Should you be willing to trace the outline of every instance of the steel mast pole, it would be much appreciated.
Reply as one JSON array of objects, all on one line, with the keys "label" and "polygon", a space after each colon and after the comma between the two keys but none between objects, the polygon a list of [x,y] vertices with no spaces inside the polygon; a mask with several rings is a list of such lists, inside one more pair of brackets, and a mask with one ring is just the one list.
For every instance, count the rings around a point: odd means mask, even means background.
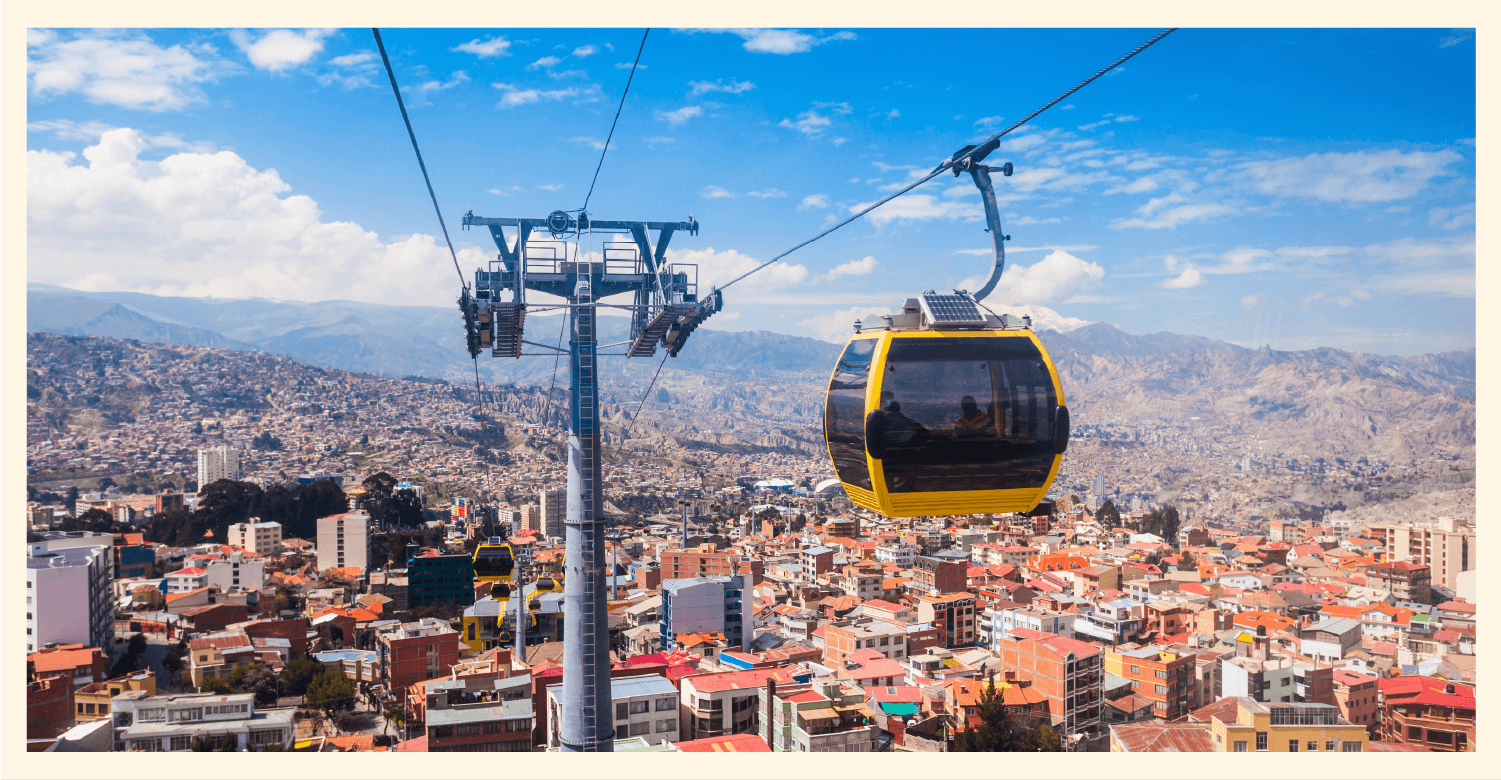
[{"label": "steel mast pole", "polygon": [[607,634],[607,622],[604,573],[604,532],[598,487],[601,477],[594,292],[591,286],[592,272],[579,273],[571,301],[570,315],[573,321],[570,364],[572,409],[568,450],[568,492],[565,528],[566,555],[565,602],[565,666],[560,743],[562,752],[613,752],[614,733],[608,650],[603,640]]}]

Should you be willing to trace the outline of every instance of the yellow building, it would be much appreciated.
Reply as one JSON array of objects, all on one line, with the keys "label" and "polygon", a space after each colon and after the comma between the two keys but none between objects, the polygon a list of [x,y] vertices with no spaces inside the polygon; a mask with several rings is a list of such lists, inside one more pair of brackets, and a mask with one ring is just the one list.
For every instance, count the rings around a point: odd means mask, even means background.
[{"label": "yellow building", "polygon": [[1210,717],[1210,728],[1216,751],[1226,752],[1365,752],[1369,737],[1365,726],[1353,724],[1341,716],[1335,705],[1307,703],[1262,703],[1248,697],[1238,697],[1235,723],[1226,723],[1217,716]]},{"label": "yellow building", "polygon": [[147,696],[155,696],[157,691],[156,676],[151,670],[142,670],[110,680],[92,683],[74,691],[75,719],[79,723],[96,720],[108,719],[112,713],[111,700],[125,691],[145,691]]}]

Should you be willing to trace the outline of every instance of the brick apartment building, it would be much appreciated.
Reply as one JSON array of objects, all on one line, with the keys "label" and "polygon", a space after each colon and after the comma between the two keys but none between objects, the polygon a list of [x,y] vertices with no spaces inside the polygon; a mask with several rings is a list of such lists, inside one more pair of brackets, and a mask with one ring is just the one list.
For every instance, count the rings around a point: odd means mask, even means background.
[{"label": "brick apartment building", "polygon": [[918,622],[931,624],[938,630],[938,646],[953,648],[973,645],[977,639],[977,608],[974,596],[966,592],[939,596],[918,596]]},{"label": "brick apartment building", "polygon": [[1099,647],[1086,642],[1023,629],[1016,629],[1009,636],[998,641],[997,646],[1001,670],[1015,671],[1020,678],[1031,680],[1033,688],[1047,698],[1050,711],[1065,737],[1072,734],[1097,731],[1100,723],[1104,652]]},{"label": "brick apartment building", "polygon": [[419,621],[402,624],[380,632],[377,638],[382,677],[391,691],[399,694],[415,683],[439,677],[447,673],[458,660],[459,635],[447,622],[432,618],[425,618]]},{"label": "brick apartment building", "polygon": [[1382,737],[1384,741],[1425,747],[1432,751],[1449,752],[1475,751],[1475,718],[1476,710],[1475,687],[1430,677],[1405,676],[1378,680]]},{"label": "brick apartment building", "polygon": [[968,560],[948,560],[926,556],[920,556],[914,559],[912,570],[913,584],[924,590],[930,595],[939,596],[966,592]]},{"label": "brick apartment building", "polygon": [[1333,671],[1332,678],[1335,704],[1339,707],[1341,716],[1352,723],[1365,726],[1372,740],[1381,740],[1381,726],[1379,720],[1379,691],[1377,686],[1378,678],[1347,669],[1338,669]]},{"label": "brick apartment building", "polygon": [[875,650],[888,659],[900,661],[908,656],[908,634],[903,626],[883,621],[871,621],[863,623],[840,626],[830,625],[824,629],[824,642],[823,663],[831,668],[842,664],[847,657],[862,649]]},{"label": "brick apartment building", "polygon": [[715,552],[713,545],[705,544],[694,548],[665,550],[660,555],[657,584],[662,580],[717,576],[730,576],[750,572],[757,584],[761,583],[765,564],[759,559],[746,559],[738,552]]},{"label": "brick apartment building", "polygon": [[1173,720],[1188,714],[1195,702],[1196,672],[1196,655],[1182,645],[1133,647],[1124,644],[1116,651],[1105,651],[1104,670],[1131,681],[1132,692],[1152,702],[1152,715],[1158,719]]}]

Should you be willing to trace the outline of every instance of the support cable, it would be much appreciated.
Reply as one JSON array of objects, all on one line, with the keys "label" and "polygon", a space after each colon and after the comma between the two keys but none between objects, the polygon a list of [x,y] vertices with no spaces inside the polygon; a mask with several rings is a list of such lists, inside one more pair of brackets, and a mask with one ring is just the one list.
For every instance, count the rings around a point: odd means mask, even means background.
[{"label": "support cable", "polygon": [[582,208],[580,209],[581,213],[586,209],[599,175],[606,154],[622,109],[637,67],[650,27],[645,31],[624,90],[614,119],[606,141],[602,150],[600,159]]},{"label": "support cable", "polygon": [[[953,157],[942,163],[930,173],[898,191],[877,201],[859,212],[728,282],[715,288],[721,290],[763,269],[803,247],[814,242],[898,197],[907,193],[926,183],[952,167],[956,161]],[[989,137],[980,147],[994,144],[1002,137],[1017,129],[1046,110],[1146,49],[1178,28],[1170,28],[1163,31],[1044,105],[1009,127]]]},{"label": "support cable", "polygon": [[615,456],[619,454],[620,450],[624,445],[634,427],[645,402],[649,397],[651,391],[655,384],[667,357],[667,353],[665,352],[650,382],[639,403],[636,411],[632,416],[630,422],[630,426],[626,428],[620,443],[615,449]]}]

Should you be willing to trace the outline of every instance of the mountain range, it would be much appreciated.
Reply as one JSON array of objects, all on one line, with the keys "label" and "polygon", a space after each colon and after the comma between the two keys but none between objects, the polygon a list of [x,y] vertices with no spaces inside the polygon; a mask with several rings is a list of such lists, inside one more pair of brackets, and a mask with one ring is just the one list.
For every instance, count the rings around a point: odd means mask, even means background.
[{"label": "mountain range", "polygon": [[[1245,431],[1268,450],[1290,452],[1316,449],[1377,454],[1398,459],[1425,457],[1436,449],[1469,450],[1475,442],[1475,349],[1402,358],[1324,348],[1295,352],[1253,349],[1198,336],[1164,333],[1134,335],[1101,322],[1066,332],[1040,332],[1061,375],[1077,425],[1106,417],[1169,427],[1196,416],[1201,424]],[[277,353],[310,364],[366,373],[473,381],[474,364],[465,350],[458,308],[380,305],[341,301],[306,303],[252,299],[182,298],[123,292],[88,292],[35,284],[28,286],[28,330]],[[612,403],[630,404],[653,379],[669,405],[647,404],[647,413],[695,439],[695,431],[743,428],[735,413],[753,406],[763,420],[785,420],[787,435],[802,439],[820,424],[823,388],[841,346],[813,339],[758,331],[722,331],[707,326],[696,331],[680,357],[668,360],[659,378],[652,360],[601,359],[602,387]],[[567,365],[543,348],[528,346],[538,357],[478,361],[485,382],[544,387],[567,382]],[[598,327],[602,353],[618,352],[629,334],[626,318],[605,316]],[[541,344],[559,344],[562,321],[555,316],[528,317],[526,339]]]}]

